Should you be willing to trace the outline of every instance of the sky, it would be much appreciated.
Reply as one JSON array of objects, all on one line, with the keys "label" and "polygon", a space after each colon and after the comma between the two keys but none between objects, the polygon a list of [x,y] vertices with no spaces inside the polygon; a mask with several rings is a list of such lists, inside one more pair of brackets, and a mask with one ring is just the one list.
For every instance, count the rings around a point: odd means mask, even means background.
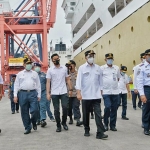
[{"label": "sky", "polygon": [[[65,24],[66,20],[65,19],[65,14],[62,8],[61,7],[63,0],[57,0],[57,7],[56,22],[54,25],[54,28],[51,28],[49,33],[48,36],[48,42],[49,44],[52,39],[53,46],[54,45],[61,40],[59,39],[62,38],[63,43],[66,43],[67,47],[71,46],[72,45],[71,42],[72,39],[71,34],[71,25],[69,25]],[[20,4],[21,0],[9,0],[10,4],[12,9],[16,9],[16,7]]]}]

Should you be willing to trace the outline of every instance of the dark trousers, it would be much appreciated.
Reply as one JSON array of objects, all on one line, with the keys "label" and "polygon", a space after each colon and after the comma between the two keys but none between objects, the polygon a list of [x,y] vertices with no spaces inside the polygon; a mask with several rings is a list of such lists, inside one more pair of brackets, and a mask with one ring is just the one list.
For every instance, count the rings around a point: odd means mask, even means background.
[{"label": "dark trousers", "polygon": [[[72,116],[74,113],[74,120],[79,120],[81,117],[80,108],[79,110],[80,105],[80,101],[76,98],[78,97],[69,97],[69,102],[68,115],[71,119],[72,117]],[[72,111],[73,113],[72,115]]]},{"label": "dark trousers", "polygon": [[138,107],[141,107],[142,104],[139,93],[137,94],[133,91],[131,91],[132,96],[132,100],[133,108],[136,108],[136,100],[138,96],[139,101],[138,102]]},{"label": "dark trousers", "polygon": [[61,122],[60,115],[60,99],[61,101],[62,109],[63,113],[62,120],[62,124],[66,124],[67,118],[68,107],[69,99],[67,94],[62,94],[64,95],[53,95],[51,96],[54,108],[54,113],[57,125],[59,127]]},{"label": "dark trousers", "polygon": [[122,117],[125,117],[126,116],[127,104],[127,93],[124,94],[120,93],[118,97],[118,108],[119,108],[121,101],[122,103]]},{"label": "dark trousers", "polygon": [[19,109],[19,100],[18,103],[14,103],[14,93],[12,91],[10,94],[11,107],[11,111],[14,112],[16,111],[14,110],[18,111]]},{"label": "dark trousers", "polygon": [[[38,101],[37,92],[36,90],[34,91],[28,92],[24,91],[20,91],[18,95],[19,97],[19,102],[21,110],[21,114],[22,120],[26,131],[27,130],[31,130],[32,127],[31,122],[34,126],[35,125],[38,118]],[[29,115],[29,110],[30,112],[30,114]],[[31,114],[31,117],[30,119],[30,115]]]},{"label": "dark trousers", "polygon": [[144,128],[144,129],[149,131],[150,125],[150,87],[144,87],[144,92],[147,99],[147,102],[145,103],[143,103],[142,112],[142,120]]},{"label": "dark trousers", "polygon": [[101,118],[101,108],[100,104],[101,100],[99,99],[95,100],[82,100],[82,104],[83,118],[83,122],[85,130],[90,130],[89,122],[90,118],[91,105],[93,105],[95,115],[95,119],[97,127],[97,132],[101,133],[105,132],[105,131]]},{"label": "dark trousers", "polygon": [[109,116],[110,118],[110,126],[111,128],[116,127],[117,114],[118,100],[118,95],[103,95],[104,103],[105,106],[104,111],[104,123],[107,127],[109,123]]}]

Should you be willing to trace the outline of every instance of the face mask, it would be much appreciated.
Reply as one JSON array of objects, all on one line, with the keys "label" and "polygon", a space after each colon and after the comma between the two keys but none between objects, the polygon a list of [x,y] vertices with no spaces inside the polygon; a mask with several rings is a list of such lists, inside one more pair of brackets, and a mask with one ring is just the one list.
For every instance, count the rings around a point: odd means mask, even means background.
[{"label": "face mask", "polygon": [[123,72],[121,72],[121,75],[124,76],[126,74]]},{"label": "face mask", "polygon": [[38,73],[42,70],[41,69],[40,67],[35,67],[34,70],[35,71]]},{"label": "face mask", "polygon": [[145,63],[146,59],[144,59],[143,58],[142,63]]},{"label": "face mask", "polygon": [[30,64],[26,64],[26,65],[25,69],[29,71],[32,69],[32,65]]},{"label": "face mask", "polygon": [[149,58],[148,56],[147,61],[150,62],[150,57]]},{"label": "face mask", "polygon": [[61,60],[57,60],[53,63],[56,65],[59,65],[60,61]]},{"label": "face mask", "polygon": [[107,63],[108,65],[112,65],[113,63],[113,59],[107,59]]},{"label": "face mask", "polygon": [[87,58],[89,59],[87,60],[89,64],[93,64],[94,62],[94,58],[93,57],[89,57],[91,58]]}]

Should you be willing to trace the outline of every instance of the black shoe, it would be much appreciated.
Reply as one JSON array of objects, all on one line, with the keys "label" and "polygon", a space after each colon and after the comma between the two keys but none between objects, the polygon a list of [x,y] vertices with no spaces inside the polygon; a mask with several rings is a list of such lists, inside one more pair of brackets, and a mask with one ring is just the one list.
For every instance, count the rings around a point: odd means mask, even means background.
[{"label": "black shoe", "polygon": [[19,110],[16,110],[17,113],[19,113]]},{"label": "black shoe", "polygon": [[91,115],[91,119],[94,119],[94,115]]},{"label": "black shoe", "polygon": [[64,130],[68,130],[68,127],[66,123],[63,124],[62,122],[62,125],[64,129]]},{"label": "black shoe", "polygon": [[85,130],[84,136],[88,137],[89,135],[90,137],[90,133],[89,130]]},{"label": "black shoe", "polygon": [[110,130],[112,131],[116,131],[118,130],[114,127],[111,127]]},{"label": "black shoe", "polygon": [[37,125],[35,125],[37,124],[33,125],[33,129],[36,130],[37,130]]},{"label": "black shoe", "polygon": [[12,114],[15,114],[15,112],[12,112]]},{"label": "black shoe", "polygon": [[36,125],[40,125],[42,123],[39,121],[37,121]]},{"label": "black shoe", "polygon": [[41,127],[45,127],[47,124],[44,119],[43,121],[42,119],[41,123]]},{"label": "black shoe", "polygon": [[23,133],[26,134],[32,133],[31,132],[31,130],[27,130]]},{"label": "black shoe", "polygon": [[103,133],[104,134],[100,133],[97,133],[96,138],[99,139],[103,139],[108,138],[108,135],[106,135]]},{"label": "black shoe", "polygon": [[104,125],[105,131],[108,131],[108,126]]},{"label": "black shoe", "polygon": [[76,126],[80,126],[83,125],[83,121],[78,120],[76,124]]},{"label": "black shoe", "polygon": [[69,124],[73,124],[73,119],[70,119]]},{"label": "black shoe", "polygon": [[122,116],[122,119],[124,120],[128,120],[130,119],[125,116]]},{"label": "black shoe", "polygon": [[149,135],[150,137],[150,131],[146,130],[144,130],[144,134],[147,135]]},{"label": "black shoe", "polygon": [[59,126],[58,128],[57,126],[56,132],[61,132],[61,126]]},{"label": "black shoe", "polygon": [[137,106],[141,109],[142,108],[141,105],[139,105]]},{"label": "black shoe", "polygon": [[137,108],[133,107],[134,110],[137,110],[135,109]]}]

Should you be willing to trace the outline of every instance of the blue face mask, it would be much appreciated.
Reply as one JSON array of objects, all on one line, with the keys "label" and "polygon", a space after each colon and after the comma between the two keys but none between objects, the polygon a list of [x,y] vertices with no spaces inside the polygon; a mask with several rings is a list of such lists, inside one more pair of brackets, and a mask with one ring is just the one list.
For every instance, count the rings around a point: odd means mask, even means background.
[{"label": "blue face mask", "polygon": [[25,69],[29,71],[32,69],[32,64],[26,64],[26,65]]},{"label": "blue face mask", "polygon": [[107,63],[108,65],[112,65],[113,63],[113,59],[107,59]]},{"label": "blue face mask", "polygon": [[149,58],[148,56],[147,61],[150,62],[150,57]]},{"label": "blue face mask", "polygon": [[41,69],[40,67],[35,67],[34,70],[35,71],[38,73],[42,70]]},{"label": "blue face mask", "polygon": [[121,72],[121,75],[124,76],[126,74],[123,72]]}]

